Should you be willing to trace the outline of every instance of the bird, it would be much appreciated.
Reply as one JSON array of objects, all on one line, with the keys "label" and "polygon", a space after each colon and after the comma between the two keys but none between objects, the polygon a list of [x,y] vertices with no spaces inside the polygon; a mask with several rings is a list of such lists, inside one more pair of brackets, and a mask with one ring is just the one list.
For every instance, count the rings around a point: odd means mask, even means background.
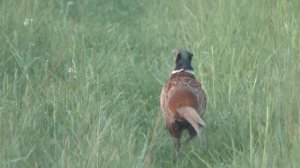
[{"label": "bird", "polygon": [[177,48],[176,51],[175,63],[175,67],[170,76],[168,80],[164,85],[161,92],[160,99],[161,112],[164,119],[164,123],[166,128],[169,132],[173,140],[174,146],[177,154],[179,153],[181,145],[180,138],[181,140],[182,131],[187,130],[190,136],[186,139],[186,143],[190,143],[193,138],[201,133],[206,124],[203,118],[204,113],[206,108],[207,100],[206,95],[202,87],[201,82],[196,79],[193,69],[191,64],[193,55],[192,53],[186,50],[181,48]]}]

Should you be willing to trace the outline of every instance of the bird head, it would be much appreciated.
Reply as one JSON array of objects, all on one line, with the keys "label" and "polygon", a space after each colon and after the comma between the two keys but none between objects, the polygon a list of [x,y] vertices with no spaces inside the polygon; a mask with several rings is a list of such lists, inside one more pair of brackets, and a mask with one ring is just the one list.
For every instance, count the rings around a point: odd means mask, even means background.
[{"label": "bird head", "polygon": [[193,54],[184,49],[178,48],[176,50],[175,68],[174,70],[181,70],[179,69],[188,70],[193,70],[192,65],[191,67],[191,62]]}]

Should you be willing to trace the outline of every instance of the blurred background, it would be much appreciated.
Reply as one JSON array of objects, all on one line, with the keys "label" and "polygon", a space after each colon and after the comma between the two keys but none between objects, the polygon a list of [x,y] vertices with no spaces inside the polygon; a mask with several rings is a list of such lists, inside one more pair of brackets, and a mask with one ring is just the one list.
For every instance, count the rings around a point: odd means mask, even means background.
[{"label": "blurred background", "polygon": [[[299,53],[300,21],[300,1],[296,0],[233,0],[229,1],[215,0],[180,0],[176,1],[144,0],[84,0],[80,1],[52,0],[48,1],[32,0],[21,0],[7,1],[0,1],[0,167],[214,167],[298,167],[300,163],[300,95],[300,57]],[[190,144],[184,144],[180,155],[176,156],[172,141],[164,126],[160,112],[159,97],[163,84],[169,77],[174,65],[175,54],[171,52],[177,47],[185,48],[194,54],[192,62],[197,79],[201,80],[208,97],[208,106],[204,115],[207,125],[201,136]]]}]

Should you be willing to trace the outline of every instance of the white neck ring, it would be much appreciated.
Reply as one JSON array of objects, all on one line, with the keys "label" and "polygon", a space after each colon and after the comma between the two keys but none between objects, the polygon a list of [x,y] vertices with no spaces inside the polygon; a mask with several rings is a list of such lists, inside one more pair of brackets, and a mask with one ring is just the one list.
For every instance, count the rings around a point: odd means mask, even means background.
[{"label": "white neck ring", "polygon": [[183,72],[183,71],[191,74],[194,75],[194,72],[191,70],[187,70],[182,69],[178,70],[173,70],[171,74],[180,73],[178,72]]}]

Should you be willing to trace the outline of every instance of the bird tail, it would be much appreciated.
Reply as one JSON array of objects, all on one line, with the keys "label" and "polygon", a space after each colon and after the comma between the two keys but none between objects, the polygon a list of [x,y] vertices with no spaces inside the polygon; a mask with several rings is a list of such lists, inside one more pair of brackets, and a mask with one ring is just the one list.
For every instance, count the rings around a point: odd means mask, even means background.
[{"label": "bird tail", "polygon": [[177,110],[177,111],[180,115],[182,117],[190,123],[197,133],[197,134],[201,134],[200,133],[201,128],[205,126],[205,123],[203,119],[202,119],[194,108],[185,106],[186,107],[182,107]]}]

